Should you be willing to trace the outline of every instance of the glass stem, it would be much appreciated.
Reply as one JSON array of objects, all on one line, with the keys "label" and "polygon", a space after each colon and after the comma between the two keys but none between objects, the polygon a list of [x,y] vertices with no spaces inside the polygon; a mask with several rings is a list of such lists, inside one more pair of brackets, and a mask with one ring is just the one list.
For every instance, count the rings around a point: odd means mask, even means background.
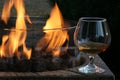
[{"label": "glass stem", "polygon": [[94,60],[94,56],[89,56],[89,61],[90,59],[89,64],[93,65]]}]

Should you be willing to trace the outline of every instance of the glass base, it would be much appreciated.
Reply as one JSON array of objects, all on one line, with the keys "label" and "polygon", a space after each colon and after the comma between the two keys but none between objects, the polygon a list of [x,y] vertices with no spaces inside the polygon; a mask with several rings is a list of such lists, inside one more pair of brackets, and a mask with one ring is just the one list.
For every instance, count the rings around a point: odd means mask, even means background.
[{"label": "glass base", "polygon": [[105,70],[99,67],[94,64],[89,63],[88,65],[81,67],[77,70],[79,70],[79,72],[87,74],[91,73],[89,74],[98,73],[103,73]]}]

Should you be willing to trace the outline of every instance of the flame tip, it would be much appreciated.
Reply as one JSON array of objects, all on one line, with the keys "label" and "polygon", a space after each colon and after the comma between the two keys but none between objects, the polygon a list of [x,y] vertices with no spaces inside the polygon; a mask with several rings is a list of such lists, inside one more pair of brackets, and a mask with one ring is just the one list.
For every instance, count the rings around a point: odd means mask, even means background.
[{"label": "flame tip", "polygon": [[56,2],[52,10],[51,11],[50,16],[46,22],[45,26],[43,28],[44,32],[46,32],[45,37],[44,37],[41,39],[39,41],[36,47],[39,49],[41,46],[47,47],[46,50],[46,52],[50,52],[52,49],[52,53],[53,57],[57,57],[61,55],[61,51],[60,48],[58,49],[53,49],[53,47],[57,48],[55,47],[62,47],[66,40],[67,38],[68,40],[68,37],[67,30],[63,31],[65,28],[64,21],[61,13],[58,7],[57,3]]}]

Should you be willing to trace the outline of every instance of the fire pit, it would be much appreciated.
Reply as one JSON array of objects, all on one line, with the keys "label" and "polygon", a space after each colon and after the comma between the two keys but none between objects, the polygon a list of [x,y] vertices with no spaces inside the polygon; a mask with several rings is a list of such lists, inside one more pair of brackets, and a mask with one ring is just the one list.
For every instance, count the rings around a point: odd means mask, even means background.
[{"label": "fire pit", "polygon": [[[17,1],[11,0],[7,0],[3,8],[2,14],[0,22],[1,29],[0,34],[0,43],[1,41],[0,48],[0,71],[10,71],[25,72],[32,71],[32,72],[52,70],[64,69],[83,64],[84,60],[83,62],[79,62],[82,61],[78,55],[77,50],[74,45],[73,39],[73,35],[75,27],[75,25],[72,25],[67,22],[64,21],[57,5],[56,3],[54,7],[53,6],[50,17],[49,17],[46,19],[38,19],[32,18],[25,14],[25,10],[23,1],[21,0],[15,0]],[[10,11],[13,5],[14,5],[17,13],[17,16],[13,18],[10,18]]]},{"label": "fire pit", "polygon": [[[84,62],[84,58],[82,59],[80,58],[76,48],[75,48],[73,40],[73,35],[75,27],[74,25],[76,24],[75,22],[66,20],[67,23],[70,23],[68,27],[63,28],[45,29],[43,31],[43,26],[45,25],[45,21],[48,19],[36,17],[31,17],[32,23],[33,24],[27,23],[27,30],[21,29],[8,28],[4,28],[0,31],[1,47],[1,52],[0,57],[1,55],[0,62],[0,71],[4,71],[21,72],[38,72],[43,71],[63,69],[70,68],[80,65],[82,65]],[[16,38],[15,34],[19,34],[17,33],[21,33],[24,34],[20,37],[22,38],[25,33],[27,34],[25,42],[26,48],[28,51],[31,50],[31,53],[25,54],[23,45],[16,47],[19,49],[13,53],[10,52],[13,45],[14,41],[11,43],[10,43],[11,39],[16,40],[17,36]],[[51,38],[46,35],[52,35],[56,33],[64,32],[66,31],[68,35],[67,37],[70,38],[65,40],[64,39],[64,43],[59,45],[54,45],[55,44],[56,44],[58,40],[63,41],[63,39],[60,40],[61,36],[66,36],[64,35],[54,35],[55,37],[54,44],[49,48],[48,46],[52,45],[52,43],[48,41],[46,40],[48,40],[52,41],[54,37]],[[5,25],[1,20],[1,26],[15,26],[15,23],[16,17],[12,17],[9,21],[9,24]],[[55,52],[58,52],[58,54],[53,53]],[[46,33],[49,32],[50,32],[50,34]],[[5,42],[2,40],[6,40]],[[73,26],[74,27],[69,27],[71,26]],[[12,37],[11,35],[12,33]],[[58,37],[60,36],[60,38]],[[11,45],[9,44],[13,44]],[[10,47],[10,51],[9,49]],[[31,55],[28,55],[29,54]]]}]

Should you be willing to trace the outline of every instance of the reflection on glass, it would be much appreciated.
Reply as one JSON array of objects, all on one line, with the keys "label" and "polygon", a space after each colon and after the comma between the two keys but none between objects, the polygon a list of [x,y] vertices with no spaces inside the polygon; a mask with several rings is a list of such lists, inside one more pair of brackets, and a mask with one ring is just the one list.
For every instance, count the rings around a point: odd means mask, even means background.
[{"label": "reflection on glass", "polygon": [[105,71],[105,70],[97,66],[93,63],[94,61],[94,57],[99,53],[106,50],[110,44],[111,40],[110,32],[105,18],[93,17],[84,17],[80,18],[76,27],[76,29],[74,33],[74,41],[76,46],[78,47],[79,51],[81,51],[88,55],[90,60],[88,64],[79,68],[78,70],[82,73],[101,73]]}]

